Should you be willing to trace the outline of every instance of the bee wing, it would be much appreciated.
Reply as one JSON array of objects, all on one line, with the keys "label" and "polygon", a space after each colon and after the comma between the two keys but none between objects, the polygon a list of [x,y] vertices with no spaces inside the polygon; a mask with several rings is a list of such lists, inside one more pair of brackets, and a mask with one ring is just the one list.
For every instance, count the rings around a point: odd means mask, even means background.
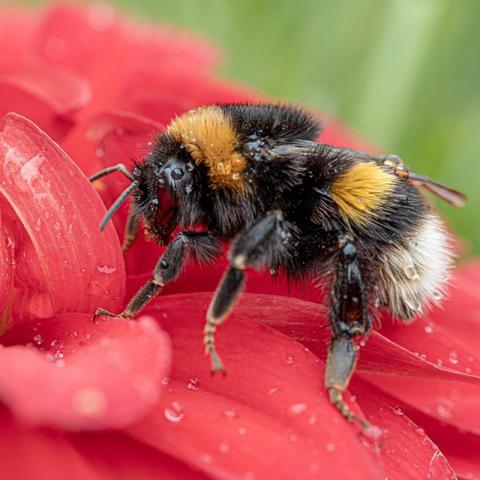
[{"label": "bee wing", "polygon": [[407,180],[413,184],[424,188],[437,196],[454,207],[463,207],[467,199],[466,195],[447,186],[423,176],[422,176],[409,171]]},{"label": "bee wing", "polygon": [[319,146],[316,142],[305,140],[297,140],[287,143],[280,143],[270,148],[269,152],[272,159],[291,158],[310,156],[311,155],[318,150]]}]

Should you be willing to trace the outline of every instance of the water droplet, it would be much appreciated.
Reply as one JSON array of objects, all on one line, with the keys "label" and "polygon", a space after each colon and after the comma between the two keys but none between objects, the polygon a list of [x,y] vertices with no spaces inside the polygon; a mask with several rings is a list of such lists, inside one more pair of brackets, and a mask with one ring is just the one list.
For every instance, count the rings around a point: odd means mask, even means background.
[{"label": "water droplet", "polygon": [[302,414],[307,408],[306,404],[302,403],[296,403],[298,404],[294,404],[289,407],[289,414],[293,416],[296,416]]},{"label": "water droplet", "polygon": [[167,420],[174,423],[178,423],[179,422],[183,419],[185,414],[180,404],[176,401],[172,402],[170,406],[164,408],[164,415]]},{"label": "water droplet", "polygon": [[415,427],[414,429],[415,433],[421,436],[424,436],[425,434],[425,430],[423,428],[419,427]]},{"label": "water droplet", "polygon": [[192,391],[195,391],[199,389],[199,379],[196,377],[191,377],[187,385],[187,388]]},{"label": "water droplet", "polygon": [[167,376],[163,377],[162,377],[160,381],[162,385],[168,385],[170,380],[171,379]]},{"label": "water droplet", "polygon": [[41,335],[39,334],[38,334],[33,337],[33,339],[34,343],[38,345],[41,345],[43,343],[43,339]]},{"label": "water droplet", "polygon": [[88,387],[79,390],[72,396],[72,406],[76,412],[83,416],[90,417],[97,417],[105,413],[107,406],[107,399],[104,393],[96,388],[92,387]]},{"label": "water droplet", "polygon": [[289,356],[288,355],[286,362],[289,366],[290,365],[294,364],[294,360],[293,357]]},{"label": "water droplet", "polygon": [[202,454],[201,456],[201,460],[202,462],[207,464],[211,464],[213,460],[212,456],[209,454]]},{"label": "water droplet", "polygon": [[449,406],[443,404],[439,404],[436,408],[436,411],[439,417],[443,419],[447,419],[451,418],[452,414],[451,409]]},{"label": "water droplet", "polygon": [[470,374],[472,371],[473,370],[469,367],[465,367],[464,371],[466,372],[464,373]]},{"label": "water droplet", "polygon": [[327,443],[326,446],[326,450],[329,452],[334,452],[336,449],[336,445],[333,443]]},{"label": "water droplet", "polygon": [[455,351],[451,351],[448,358],[450,363],[454,365],[458,364],[459,361],[457,353]]},{"label": "water droplet", "polygon": [[238,430],[238,434],[242,436],[244,436],[245,435],[247,431],[245,427],[239,427]]},{"label": "water droplet", "polygon": [[406,267],[405,266],[404,272],[407,277],[408,278],[412,280],[418,280],[419,278],[418,272],[417,271],[413,265],[411,265]]},{"label": "water droplet", "polygon": [[441,359],[437,359],[436,362],[436,366],[441,367],[443,366],[443,361]]},{"label": "water droplet", "polygon": [[97,265],[97,269],[100,273],[109,274],[113,273],[116,271],[116,267],[105,265]]},{"label": "water droplet", "polygon": [[[378,445],[382,438],[384,434],[384,433],[383,429],[375,425],[371,425],[362,430],[362,435],[366,440],[375,445]],[[400,414],[403,415],[403,412]]]},{"label": "water droplet", "polygon": [[237,418],[238,418],[238,415],[236,411],[234,410],[226,410],[223,412],[226,417],[230,419]]},{"label": "water droplet", "polygon": [[221,442],[218,447],[220,452],[225,453],[229,452],[230,450],[230,445],[225,442]]},{"label": "water droplet", "polygon": [[268,393],[269,393],[270,396],[273,395],[278,392],[278,388],[276,387],[274,387],[270,389]]},{"label": "water droplet", "polygon": [[105,149],[104,149],[103,145],[98,145],[95,151],[95,154],[97,158],[101,158],[103,157],[105,153]]},{"label": "water droplet", "polygon": [[55,361],[55,366],[58,368],[64,368],[65,366],[65,361],[62,359],[60,359]]},{"label": "water droplet", "polygon": [[39,218],[38,218],[34,225],[34,229],[36,232],[40,232],[41,230],[42,224],[42,220]]},{"label": "water droplet", "polygon": [[309,417],[308,422],[311,426],[312,425],[316,424],[317,420],[317,416],[314,414],[313,414]]},{"label": "water droplet", "polygon": [[429,324],[424,327],[424,331],[428,334],[429,334],[433,333],[434,329],[433,325]]},{"label": "water droplet", "polygon": [[290,433],[288,436],[288,441],[292,443],[296,442],[298,439],[298,435],[297,435],[294,433]]},{"label": "water droplet", "polygon": [[394,415],[399,416],[403,416],[404,414],[403,410],[401,408],[397,407],[393,408],[393,411]]}]

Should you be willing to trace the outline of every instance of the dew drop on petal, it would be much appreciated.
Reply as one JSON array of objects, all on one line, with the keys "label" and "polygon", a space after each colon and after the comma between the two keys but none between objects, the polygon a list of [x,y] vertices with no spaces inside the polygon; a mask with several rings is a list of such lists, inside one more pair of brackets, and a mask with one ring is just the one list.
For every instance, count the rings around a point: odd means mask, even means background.
[{"label": "dew drop on petal", "polygon": [[187,388],[192,391],[195,391],[199,389],[199,379],[196,377],[191,377],[187,385]]},{"label": "dew drop on petal", "polygon": [[105,413],[107,406],[107,399],[104,393],[98,389],[93,387],[88,387],[79,390],[72,396],[72,405],[75,411],[79,414],[86,417],[98,417]]},{"label": "dew drop on petal", "polygon": [[433,325],[429,324],[430,325],[426,325],[424,328],[425,333],[429,334],[433,333],[434,329]]},{"label": "dew drop on petal", "polygon": [[454,365],[458,364],[459,361],[457,353],[455,351],[451,351],[448,358],[450,363]]},{"label": "dew drop on petal", "polygon": [[[375,425],[370,425],[362,430],[362,434],[364,438],[368,440],[371,444],[378,445],[383,437],[384,433],[383,429]],[[403,416],[403,411],[402,414]]]},{"label": "dew drop on petal", "polygon": [[452,415],[451,408],[448,406],[444,404],[440,404],[436,406],[436,411],[439,417],[443,419],[450,419]]},{"label": "dew drop on petal", "polygon": [[213,460],[212,456],[211,455],[206,453],[207,454],[202,454],[201,457],[200,456],[202,462],[206,464],[211,464]]},{"label": "dew drop on petal", "polygon": [[289,414],[292,416],[296,416],[302,414],[307,408],[306,404],[302,403],[296,403],[298,404],[294,404],[289,407]]},{"label": "dew drop on petal", "polygon": [[289,356],[288,355],[286,362],[288,365],[292,365],[294,364],[294,360],[293,357]]},{"label": "dew drop on petal", "polygon": [[327,443],[325,447],[328,452],[334,452],[336,449],[336,445],[333,443]]},{"label": "dew drop on petal", "polygon": [[269,391],[268,393],[270,396],[275,394],[278,390],[278,388],[276,387],[272,387]]},{"label": "dew drop on petal", "polygon": [[35,344],[40,345],[43,343],[43,339],[41,335],[39,334],[38,334],[34,336],[33,339],[35,343]]},{"label": "dew drop on petal", "polygon": [[226,417],[230,419],[238,418],[238,415],[236,411],[232,409],[230,410],[226,410],[223,412]]},{"label": "dew drop on petal", "polygon": [[166,419],[171,422],[176,423],[180,422],[184,417],[185,415],[183,409],[179,403],[180,402],[173,401],[170,406],[164,408],[164,414]]},{"label": "dew drop on petal", "polygon": [[394,408],[393,409],[393,414],[397,416],[403,416],[404,414],[403,410],[401,408],[397,407],[396,407]]},{"label": "dew drop on petal", "polygon": [[225,442],[223,442],[219,444],[218,448],[221,453],[226,453],[230,451],[230,445],[227,443]]},{"label": "dew drop on petal", "polygon": [[107,274],[111,274],[115,272],[116,271],[116,267],[105,265],[97,265],[97,270],[101,273]]}]

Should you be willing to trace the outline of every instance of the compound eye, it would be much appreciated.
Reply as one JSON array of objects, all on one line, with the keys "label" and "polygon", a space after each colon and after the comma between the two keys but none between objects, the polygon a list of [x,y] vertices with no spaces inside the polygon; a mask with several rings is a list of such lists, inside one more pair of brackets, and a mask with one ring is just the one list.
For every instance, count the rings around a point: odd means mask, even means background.
[{"label": "compound eye", "polygon": [[179,167],[176,167],[171,170],[171,178],[176,181],[182,179],[185,173],[183,169]]}]

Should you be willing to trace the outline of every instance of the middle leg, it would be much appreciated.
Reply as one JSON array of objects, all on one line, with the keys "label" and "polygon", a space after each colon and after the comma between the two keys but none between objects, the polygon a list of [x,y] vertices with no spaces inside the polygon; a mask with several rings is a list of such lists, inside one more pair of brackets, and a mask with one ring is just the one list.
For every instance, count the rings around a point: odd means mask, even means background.
[{"label": "middle leg", "polygon": [[210,356],[212,373],[226,371],[216,350],[215,343],[215,335],[216,329],[227,317],[238,300],[245,284],[245,268],[253,265],[262,266],[269,263],[282,244],[289,237],[280,212],[275,211],[268,214],[251,227],[235,241],[230,253],[230,265],[223,276],[207,311],[204,337],[205,353]]}]

